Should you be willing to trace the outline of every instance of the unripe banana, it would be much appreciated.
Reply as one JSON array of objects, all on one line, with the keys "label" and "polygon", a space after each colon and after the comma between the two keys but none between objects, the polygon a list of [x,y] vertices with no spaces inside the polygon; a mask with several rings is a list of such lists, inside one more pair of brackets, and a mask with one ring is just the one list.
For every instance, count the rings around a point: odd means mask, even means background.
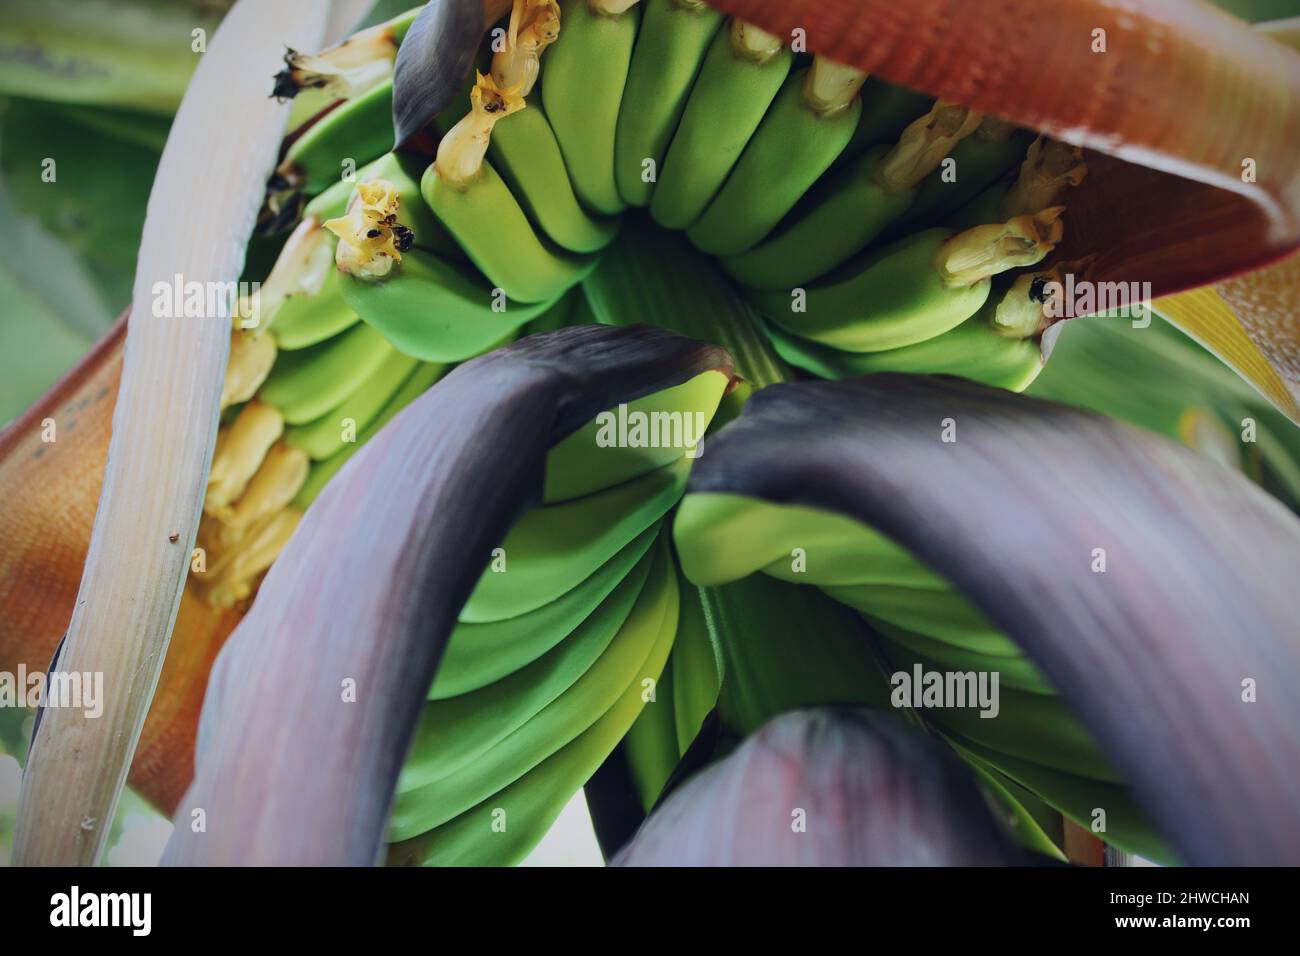
[{"label": "unripe banana", "polygon": [[565,6],[561,35],[548,54],[542,82],[542,96],[546,113],[560,146],[577,196],[588,209],[603,216],[618,213],[626,206],[618,192],[614,174],[615,141],[618,118],[637,33],[640,10],[632,8],[637,0],[577,0]]},{"label": "unripe banana", "polygon": [[473,110],[443,137],[435,162],[426,170],[420,186],[426,202],[492,284],[503,290],[506,296],[521,303],[552,301],[592,269],[596,260],[550,249],[536,234],[518,202],[492,166],[484,160],[494,124],[525,107],[524,100],[511,90],[499,90],[491,78],[480,75],[471,95]]},{"label": "unripe banana", "polygon": [[817,56],[811,68],[791,74],[722,188],[699,219],[686,229],[690,239],[702,252],[732,257],[752,248],[772,230],[826,170],[850,141],[862,107],[857,93],[866,75]]},{"label": "unripe banana", "polygon": [[270,337],[283,351],[294,351],[317,345],[342,333],[360,321],[359,316],[344,297],[342,285],[344,280],[337,269],[330,269],[320,290],[314,294],[289,297],[276,312]]},{"label": "unripe banana", "polygon": [[381,334],[364,323],[359,323],[341,334],[314,347],[282,354],[259,392],[260,399],[279,409],[288,424],[301,425],[319,418],[341,403],[393,353],[394,349]]},{"label": "unripe banana", "polygon": [[301,449],[314,461],[321,461],[333,456],[347,441],[356,441],[356,435],[378,416],[385,406],[419,364],[417,360],[394,350],[364,381],[338,405],[316,420],[289,428],[285,434],[285,443],[291,447]]},{"label": "unripe banana", "polygon": [[1013,391],[1022,391],[1036,379],[1044,364],[1040,342],[1031,334],[1020,336],[1002,333],[995,325],[994,318],[1003,301],[989,300],[976,314],[948,332],[913,345],[877,352],[847,352],[795,336],[773,323],[765,323],[765,329],[779,354],[789,363],[823,378],[834,379],[854,378],[885,371],[919,374],[950,374]]},{"label": "unripe banana", "polygon": [[290,145],[268,191],[268,200],[280,206],[290,205],[287,195],[298,194],[313,197],[338,181],[349,163],[352,169],[358,169],[384,155],[392,147],[392,82],[390,77],[359,96],[343,102],[315,122]]},{"label": "unripe banana", "polygon": [[662,522],[655,522],[583,581],[559,598],[525,614],[497,621],[458,624],[451,637],[429,695],[429,700],[440,700],[477,690],[525,667],[545,654],[583,623],[626,577],[645,562],[662,529]]},{"label": "unripe banana", "polygon": [[680,497],[689,473],[690,460],[684,458],[633,480],[579,499],[535,508],[518,520],[502,544],[505,571],[487,569],[459,615],[462,622],[498,621],[532,611],[571,590],[671,508]]},{"label": "unripe banana", "polygon": [[948,151],[972,133],[980,123],[980,114],[941,99],[923,116],[908,125],[893,148],[869,150],[860,160],[839,168],[823,179],[769,238],[746,253],[722,259],[723,267],[744,285],[761,290],[793,289],[826,274],[864,248],[908,210],[917,193],[918,185],[943,160]]},{"label": "unripe banana", "polygon": [[507,786],[445,824],[422,835],[390,847],[388,863],[399,865],[428,864],[436,865],[510,865],[519,862],[545,834],[575,791],[582,786],[622,740],[644,706],[644,681],[660,677],[673,644],[675,613],[665,613],[662,628],[638,673],[614,704],[582,733]]},{"label": "unripe banana", "polygon": [[502,290],[493,289],[471,265],[445,261],[435,254],[413,249],[404,254],[401,265],[392,276],[376,281],[343,276],[339,281],[342,298],[348,307],[400,351],[428,362],[459,362],[488,350],[508,339],[524,324],[546,312],[555,302],[516,303],[508,299]]},{"label": "unripe banana", "polygon": [[[601,415],[557,444],[547,457],[543,499],[549,503],[571,500],[625,482],[685,457],[694,458],[704,452],[703,437],[731,380],[729,375],[711,369],[680,385],[656,392]],[[615,440],[624,423],[645,423],[647,444],[619,443]]]},{"label": "unripe banana", "polygon": [[[918,185],[914,202],[891,226],[882,238],[888,241],[922,225],[941,223],[999,180],[1023,160],[1031,141],[1029,135],[996,118],[986,116],[974,131],[955,145],[948,157],[952,162],[934,170]],[[1009,213],[989,221],[1003,221],[1020,213]],[[1054,204],[1048,201],[1040,209]]]},{"label": "unripe banana", "polygon": [[714,37],[663,162],[649,208],[655,221],[668,229],[684,229],[694,222],[722,187],[788,75],[793,55],[777,37],[734,19]]},{"label": "unripe banana", "polygon": [[597,723],[603,714],[620,705],[629,691],[635,693],[635,707],[629,706],[624,732],[639,711],[642,680],[657,680],[670,651],[678,620],[678,589],[666,540],[657,548],[655,560],[636,603],[604,653],[567,690],[492,747],[463,772],[425,783],[407,786],[400,781],[390,823],[390,840],[402,841],[446,823],[503,790]]},{"label": "unripe banana", "polygon": [[619,111],[615,147],[615,179],[621,197],[629,206],[648,206],[669,146],[714,36],[722,23],[722,15],[699,0],[644,0],[642,19]]},{"label": "unripe banana", "polygon": [[616,235],[619,224],[618,218],[589,214],[578,201],[557,140],[545,114],[540,108],[540,96],[535,94],[526,108],[510,116],[494,129],[489,153],[493,162],[532,221],[557,245],[574,253],[592,253],[603,249]]},{"label": "unripe banana", "polygon": [[991,275],[1040,261],[1062,237],[1059,206],[1035,216],[1020,217],[1002,225],[981,226],[957,235],[946,229],[927,230],[847,264],[843,269],[806,290],[806,301],[798,294],[752,293],[751,298],[770,319],[796,335],[849,351],[866,352],[904,347],[943,334],[975,314],[989,296]]},{"label": "unripe banana", "polygon": [[300,510],[305,510],[315,499],[328,481],[349,458],[403,408],[434,384],[446,370],[445,366],[436,363],[420,365],[389,401],[379,415],[357,435],[357,442],[349,443],[325,461],[314,463],[305,482],[294,499],[293,505]]},{"label": "unripe banana", "polygon": [[399,791],[409,791],[448,777],[484,755],[566,693],[599,662],[629,618],[647,580],[653,562],[643,559],[589,616],[546,653],[496,681],[475,690],[425,703],[399,783]]},{"label": "unripe banana", "polygon": [[285,68],[277,75],[273,95],[282,98],[291,98],[306,89],[319,89],[337,99],[355,98],[391,79],[397,50],[420,9],[416,7],[388,21],[357,32],[339,43],[316,54],[306,54],[290,49],[284,54]]}]

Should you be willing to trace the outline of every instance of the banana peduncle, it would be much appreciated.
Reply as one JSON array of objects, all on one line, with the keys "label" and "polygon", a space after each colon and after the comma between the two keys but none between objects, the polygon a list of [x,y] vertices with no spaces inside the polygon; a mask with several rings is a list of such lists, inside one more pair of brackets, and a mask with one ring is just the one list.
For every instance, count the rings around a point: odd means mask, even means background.
[{"label": "banana peduncle", "polygon": [[944,284],[954,288],[970,286],[1001,272],[1038,263],[1054,248],[1063,235],[1063,225],[1059,219],[1065,207],[1059,205],[1034,214],[1015,217],[1002,224],[981,225],[957,234],[942,244],[936,259],[936,267]]},{"label": "banana peduncle", "polygon": [[506,39],[506,47],[494,55],[491,68],[491,75],[501,89],[518,88],[519,95],[525,97],[531,93],[539,74],[541,53],[558,38],[560,30],[560,8],[557,0],[515,0]]},{"label": "banana peduncle", "polygon": [[903,131],[898,142],[882,159],[876,171],[877,180],[886,192],[897,193],[911,189],[934,170],[959,141],[975,132],[981,125],[984,118],[981,114],[955,102],[939,99],[926,115],[914,121]]},{"label": "banana peduncle", "polygon": [[817,55],[804,78],[802,91],[804,103],[820,116],[829,116],[844,110],[854,101],[867,77],[864,72]]},{"label": "banana peduncle", "polygon": [[491,131],[499,120],[525,107],[525,102],[517,87],[501,88],[493,77],[479,74],[471,96],[471,112],[461,119],[440,141],[434,165],[439,178],[451,185],[464,189],[469,186],[479,175],[490,140]]},{"label": "banana peduncle", "polygon": [[394,265],[401,261],[401,253],[410,248],[414,238],[412,232],[398,221],[400,202],[397,187],[382,178],[358,184],[349,202],[345,215],[325,222],[324,228],[339,238],[334,258],[336,266],[343,272],[354,277],[372,279],[387,276]]}]

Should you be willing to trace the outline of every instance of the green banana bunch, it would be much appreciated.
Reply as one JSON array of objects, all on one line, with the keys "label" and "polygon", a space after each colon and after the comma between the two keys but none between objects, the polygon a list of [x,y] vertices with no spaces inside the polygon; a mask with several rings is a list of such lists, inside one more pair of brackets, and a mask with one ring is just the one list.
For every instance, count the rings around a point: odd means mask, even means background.
[{"label": "green banana bunch", "polygon": [[[857,702],[882,700],[879,662],[1005,661],[1010,696],[1003,722],[943,727],[955,742],[1061,772],[1084,768],[1098,784],[1121,789],[1039,675],[941,580],[868,529],[821,528],[822,516],[797,515],[800,540],[815,532],[825,577],[789,576],[761,521],[706,512],[745,541],[772,597],[746,596],[773,621],[793,621],[781,603],[825,624],[827,665],[852,650],[858,664],[804,685],[774,665],[760,681],[736,629],[757,626],[725,595],[734,577],[700,577],[710,552],[687,536],[690,508],[676,517],[682,571],[666,534],[705,429],[734,415],[751,388],[792,376],[785,363],[831,378],[878,370],[943,371],[1022,389],[1041,369],[1042,304],[1002,273],[1038,263],[1061,240],[1059,170],[1028,161],[1012,183],[996,181],[1025,153],[1023,134],[954,103],[933,103],[819,56],[799,63],[781,39],[690,0],[516,0],[509,21],[483,42],[475,77],[428,128],[393,151],[393,108],[405,94],[391,70],[416,10],[313,57],[291,52],[276,92],[322,89],[342,100],[296,134],[268,191],[264,230],[292,228],[264,279],[253,323],[235,329],[214,478],[199,543],[212,549],[206,594],[218,604],[246,599],[305,509],[355,449],[448,369],[527,332],[586,322],[652,322],[727,346],[747,384],[713,370],[596,418],[551,450],[541,501],[516,523],[463,608],[401,781],[392,820],[392,862],[516,861],[621,740],[644,806],[652,805],[714,707],[738,733],[771,708],[821,702],[818,687]],[[1041,832],[1037,790],[995,761],[988,784],[1032,836]],[[628,440],[637,422],[679,422],[686,431],[670,442]]]},{"label": "green banana bunch", "polygon": [[[732,627],[734,633],[763,633],[762,616],[773,614],[779,587],[814,596],[817,591],[792,584],[812,585],[851,616],[850,608],[862,617],[858,626],[843,622],[838,630],[825,621],[784,632],[817,634],[816,649],[821,652],[838,632],[841,644],[823,668],[804,668],[804,657],[813,647],[798,647],[800,668],[810,684],[803,700],[781,700],[780,707],[849,701],[879,707],[908,708],[914,699],[909,695],[894,696],[902,675],[959,671],[999,675],[995,709],[927,704],[923,719],[962,753],[975,752],[989,768],[1087,827],[1094,807],[1107,809],[1107,841],[1153,858],[1168,859],[1157,836],[1132,811],[1119,779],[1049,683],[1008,638],[915,557],[876,531],[849,517],[822,510],[721,493],[691,493],[679,506],[673,532],[685,575],[708,592],[745,588],[743,599],[733,602],[737,614],[755,614],[746,627]],[[857,657],[863,670],[841,691],[822,686],[822,680]],[[1111,814],[1111,804],[1080,801],[1077,790],[1061,789],[1077,781],[1086,782],[1085,791],[1122,797],[1123,812]],[[777,694],[796,694],[790,660],[768,669]],[[1017,813],[1020,834],[1031,845],[1039,844],[1040,828],[1027,826],[1020,801],[1006,802],[1009,790],[994,793]],[[762,654],[747,648],[738,666],[728,657],[728,676],[757,668]],[[752,709],[760,722],[779,709],[759,706]],[[753,678],[739,685],[751,694],[765,682]],[[882,680],[881,665],[893,678]]]},{"label": "green banana bunch", "polygon": [[[699,658],[699,619],[684,610],[676,565],[664,528],[664,517],[683,492],[694,444],[609,441],[618,422],[693,420],[706,429],[731,379],[724,370],[711,370],[599,416],[556,445],[547,457],[542,502],[521,517],[502,542],[463,609],[438,673],[399,784],[391,823],[392,863],[513,862],[524,856],[565,804],[629,731],[646,705],[676,732],[678,717],[668,660],[679,633],[686,641],[682,655]],[[711,706],[707,681],[682,699],[682,726],[698,726]]]}]

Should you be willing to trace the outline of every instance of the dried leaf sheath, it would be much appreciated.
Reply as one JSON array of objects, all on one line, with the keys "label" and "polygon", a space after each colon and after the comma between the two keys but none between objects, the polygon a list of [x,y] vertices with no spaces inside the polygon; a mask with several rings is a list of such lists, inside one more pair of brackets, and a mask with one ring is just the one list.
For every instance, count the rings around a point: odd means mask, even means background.
[{"label": "dried leaf sheath", "polygon": [[[377,860],[396,778],[447,637],[491,552],[523,507],[540,498],[546,451],[553,443],[608,407],[687,380],[707,368],[730,371],[730,358],[720,349],[654,329],[583,326],[532,337],[461,366],[400,414],[343,468],[315,503],[265,581],[260,597],[218,658],[202,720],[195,782],[176,812],[179,823],[164,861],[183,864],[370,864]],[[223,820],[220,833],[193,834],[187,824],[192,807],[203,807],[209,820]],[[342,702],[348,681],[354,681],[356,703]]]},{"label": "dried leaf sheath", "polygon": [[[1236,474],[1163,439],[1086,413],[951,379],[879,375],[853,382],[776,385],[754,395],[742,416],[721,432],[693,472],[688,494],[722,492],[826,509],[856,518],[889,534],[949,580],[1022,647],[1056,686],[1185,860],[1196,865],[1300,861],[1300,705],[1290,690],[1300,678],[1300,653],[1291,576],[1300,547],[1300,523],[1285,507]],[[941,422],[955,420],[956,442],[940,441]],[[1097,548],[1105,550],[1106,572],[1093,572]]]}]

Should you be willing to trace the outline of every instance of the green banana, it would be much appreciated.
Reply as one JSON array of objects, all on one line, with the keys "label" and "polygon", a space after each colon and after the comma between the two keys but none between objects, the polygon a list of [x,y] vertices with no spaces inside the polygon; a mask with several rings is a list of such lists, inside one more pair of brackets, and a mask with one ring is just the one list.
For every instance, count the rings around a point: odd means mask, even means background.
[{"label": "green banana", "polygon": [[[997,710],[982,710],[969,700],[962,706],[925,706],[923,713],[928,721],[996,752],[1052,769],[1077,774],[1108,783],[1122,782],[1114,770],[1100,754],[1087,733],[1057,695],[1025,692],[1004,684],[999,659],[984,659],[971,669],[978,674],[996,674],[999,679],[995,698]],[[924,672],[952,673],[937,662],[930,660],[906,647],[884,644],[884,656],[895,673],[915,674],[913,668],[920,666]]]},{"label": "green banana", "polygon": [[681,606],[677,635],[671,660],[673,714],[678,756],[684,755],[697,736],[705,719],[717,704],[724,673],[721,650],[709,629],[699,589],[681,576],[679,583]]},{"label": "green banana", "polygon": [[1060,206],[1034,216],[1021,216],[1003,225],[983,226],[957,234],[942,228],[923,231],[876,252],[871,251],[807,289],[788,293],[755,291],[749,296],[768,318],[794,334],[847,351],[866,352],[906,347],[948,332],[975,314],[990,296],[990,277],[1007,269],[1038,263],[1061,239]]},{"label": "green banana", "polygon": [[763,240],[828,168],[852,138],[862,106],[857,94],[866,75],[817,56],[809,69],[793,73],[785,83],[722,188],[700,217],[686,229],[689,238],[702,252],[731,257],[747,251]]},{"label": "green banana", "polygon": [[1018,654],[1016,647],[982,614],[955,592],[930,589],[917,589],[887,585],[849,585],[823,586],[823,590],[831,597],[866,614],[873,620],[878,619],[978,653],[993,656],[1013,656]]},{"label": "green banana", "polygon": [[673,684],[674,662],[671,654],[665,668],[656,685],[653,699],[647,701],[621,743],[628,765],[631,778],[644,811],[648,813],[653,807],[678,763],[679,755],[673,698]]},{"label": "green banana", "polygon": [[[791,582],[815,581],[825,586],[848,586],[872,582],[910,588],[946,589],[947,582],[921,565],[911,554],[879,532],[849,518],[813,508],[773,503],[745,496],[719,493],[692,493],[683,500],[675,517],[674,534],[684,575],[701,586],[718,585],[745,577],[757,571]],[[700,547],[710,534],[728,542],[728,548]]]},{"label": "green banana", "polygon": [[421,364],[411,375],[385,406],[378,416],[358,434],[356,442],[347,444],[328,459],[314,463],[305,482],[295,497],[293,503],[299,510],[305,510],[316,498],[330,479],[349,458],[403,408],[434,384],[446,370],[445,366],[438,364]]},{"label": "green banana", "polygon": [[628,691],[635,693],[636,706],[627,724],[639,709],[642,681],[658,679],[671,648],[678,618],[678,591],[667,543],[663,542],[657,549],[656,559],[633,609],[605,652],[562,694],[486,752],[465,772],[425,784],[398,788],[390,824],[390,840],[402,841],[445,823],[501,791],[594,725],[604,713],[620,706]]},{"label": "green banana", "polygon": [[404,39],[421,8],[417,6],[389,20],[358,31],[339,43],[315,54],[306,54],[290,49],[284,55],[285,68],[277,75],[273,95],[279,98],[293,98],[305,90],[319,90],[335,99],[349,100],[359,97],[369,90],[391,80],[398,48]]},{"label": "green banana", "polygon": [[399,350],[424,361],[457,362],[478,355],[511,338],[520,327],[563,302],[563,295],[557,300],[518,304],[495,292],[472,266],[447,261],[435,254],[413,249],[404,254],[400,266],[386,278],[374,280],[342,276],[339,284],[345,305]]},{"label": "green banana", "polygon": [[[607,411],[555,445],[548,455],[543,498],[548,504],[575,499],[640,476],[686,456],[692,458],[703,452],[703,436],[731,379],[725,374],[711,369],[684,383],[625,404],[624,408]],[[647,422],[644,445],[620,444],[617,439],[627,422]],[[628,438],[637,437],[629,430]]]},{"label": "green banana", "polygon": [[540,96],[534,95],[525,108],[511,116],[494,129],[488,154],[532,222],[557,245],[575,253],[592,253],[604,248],[616,235],[619,225],[618,218],[593,215],[584,209],[576,196],[556,137],[541,107]]},{"label": "green banana", "polygon": [[978,767],[995,769],[1034,794],[1051,794],[1050,803],[1081,826],[1089,829],[1096,819],[1095,812],[1102,809],[1105,813],[1104,839],[1109,843],[1158,863],[1170,866],[1177,861],[1169,848],[1154,832],[1124,787],[1078,775],[1050,769],[1034,763],[1001,754],[954,734],[944,734],[959,753]]},{"label": "green banana", "polygon": [[724,726],[738,735],[748,735],[778,714],[799,708],[836,703],[858,703],[882,709],[889,707],[886,676],[872,650],[867,629],[857,615],[814,590],[752,576],[717,587],[700,588],[705,620],[720,649],[724,674],[716,709]]},{"label": "green banana", "polygon": [[417,360],[393,350],[366,380],[362,383],[337,406],[316,420],[288,428],[285,433],[285,441],[289,446],[303,450],[316,462],[329,458],[379,415],[387,403],[401,387],[419,364]]},{"label": "green banana", "polygon": [[277,347],[284,351],[295,351],[317,345],[342,333],[361,320],[343,297],[341,273],[330,268],[319,291],[312,295],[292,295],[276,310],[270,331]]},{"label": "green banana", "polygon": [[810,191],[772,235],[751,250],[722,260],[723,268],[746,287],[763,290],[790,290],[833,270],[869,244],[891,224],[907,214],[928,175],[955,146],[960,147],[981,122],[980,113],[940,100],[924,115],[907,126],[893,148],[873,148],[857,160],[829,173]]},{"label": "green banana", "polygon": [[409,791],[446,778],[482,756],[564,694],[599,661],[630,616],[649,574],[651,560],[642,560],[578,627],[564,637],[556,646],[522,668],[480,689],[426,703],[399,781],[399,791]]},{"label": "green banana", "polygon": [[391,77],[356,98],[344,101],[311,125],[290,145],[276,174],[298,191],[313,197],[337,182],[350,169],[354,171],[383,156],[393,146]]},{"label": "green banana", "polygon": [[285,353],[280,356],[259,393],[262,400],[280,409],[286,422],[292,425],[302,425],[319,418],[340,404],[393,354],[394,349],[380,333],[360,322],[335,337],[309,348]]},{"label": "green banana", "polygon": [[711,43],[722,22],[722,14],[698,0],[642,0],[643,14],[622,98],[616,130],[614,158],[616,186],[623,201],[632,206],[648,206],[665,155]]},{"label": "green banana", "polygon": [[389,848],[388,864],[485,865],[512,865],[523,859],[550,827],[570,798],[589,778],[625,736],[644,705],[641,680],[658,678],[672,647],[672,617],[664,615],[665,626],[640,671],[642,678],[628,685],[615,704],[573,740],[503,789],[436,829]]},{"label": "green banana", "polygon": [[714,37],[664,159],[650,203],[650,212],[655,221],[667,229],[684,229],[693,223],[722,187],[788,75],[793,55],[776,37],[733,18],[725,30],[720,30]]},{"label": "green banana", "polygon": [[795,336],[773,323],[765,323],[765,329],[778,353],[789,363],[823,378],[834,379],[853,378],[884,371],[920,374],[951,374],[1014,391],[1022,391],[1034,381],[1044,366],[1040,344],[1034,336],[1019,337],[998,332],[992,322],[997,303],[990,301],[969,319],[942,335],[908,346],[883,351],[860,353],[842,351]]},{"label": "green banana", "polygon": [[453,632],[429,695],[429,700],[440,700],[477,690],[527,666],[549,651],[583,623],[617,586],[647,559],[647,554],[659,535],[662,525],[656,521],[586,579],[557,599],[532,611],[512,618],[482,623],[459,623]]},{"label": "green banana", "polygon": [[565,7],[563,28],[548,57],[542,81],[542,97],[548,119],[559,143],[576,194],[585,206],[599,214],[612,215],[626,208],[615,182],[615,143],[619,112],[637,35],[640,10],[632,9],[638,0],[578,0]]},{"label": "green banana", "polygon": [[[735,603],[742,608],[750,601],[762,609],[763,596],[776,582],[749,576],[776,553],[783,556],[770,564],[772,569],[790,565],[789,550],[795,541],[807,541],[806,562],[785,577],[816,586],[795,591],[847,602],[872,623],[885,672],[910,675],[917,665],[927,672],[972,672],[998,675],[997,713],[987,708],[925,705],[917,715],[940,730],[968,760],[973,750],[986,763],[979,770],[1004,773],[1038,798],[1069,813],[1080,793],[1092,788],[1118,793],[1118,777],[1036,667],[979,613],[952,590],[874,584],[870,580],[876,568],[866,555],[876,548],[876,532],[847,517],[815,509],[714,492],[688,494],[679,507],[673,535],[686,577],[702,585],[705,596],[748,585],[753,593]],[[1140,818],[1127,816],[1124,825],[1129,842],[1149,840],[1149,830]],[[763,657],[727,656],[723,703],[734,666],[754,667]],[[912,707],[912,697],[895,698],[906,685],[891,679],[894,691],[885,691],[894,706]],[[773,694],[785,691],[781,681],[790,681],[778,665],[771,667]],[[866,546],[856,567],[844,569],[857,545]],[[882,693],[864,674],[861,692]],[[821,696],[811,702],[826,703],[837,697]],[[770,709],[755,705],[750,710],[759,715]],[[812,632],[821,635],[831,630],[819,625]],[[835,659],[852,660],[847,649]],[[746,627],[733,627],[731,632],[744,635]],[[751,695],[761,700],[761,689]]]},{"label": "green banana", "polygon": [[788,220],[762,242],[746,252],[720,259],[721,267],[737,281],[749,288],[763,290],[788,290],[824,275],[866,246],[891,221],[899,215],[912,200],[912,192],[889,193],[871,176],[888,150],[878,146],[824,178],[793,211]]},{"label": "green banana", "polygon": [[594,256],[581,256],[555,249],[537,235],[519,203],[501,177],[484,158],[494,125],[525,107],[523,98],[511,90],[501,90],[491,76],[480,75],[470,94],[471,110],[442,137],[435,162],[428,167],[421,181],[421,193],[431,209],[491,283],[509,298],[525,304],[553,300],[585,276],[596,263]]},{"label": "green banana", "polygon": [[459,616],[462,622],[495,621],[527,613],[559,597],[590,575],[642,531],[663,516],[680,498],[689,470],[689,459],[684,458],[631,481],[582,498],[536,508],[521,517],[503,542],[504,570],[487,569]]}]

